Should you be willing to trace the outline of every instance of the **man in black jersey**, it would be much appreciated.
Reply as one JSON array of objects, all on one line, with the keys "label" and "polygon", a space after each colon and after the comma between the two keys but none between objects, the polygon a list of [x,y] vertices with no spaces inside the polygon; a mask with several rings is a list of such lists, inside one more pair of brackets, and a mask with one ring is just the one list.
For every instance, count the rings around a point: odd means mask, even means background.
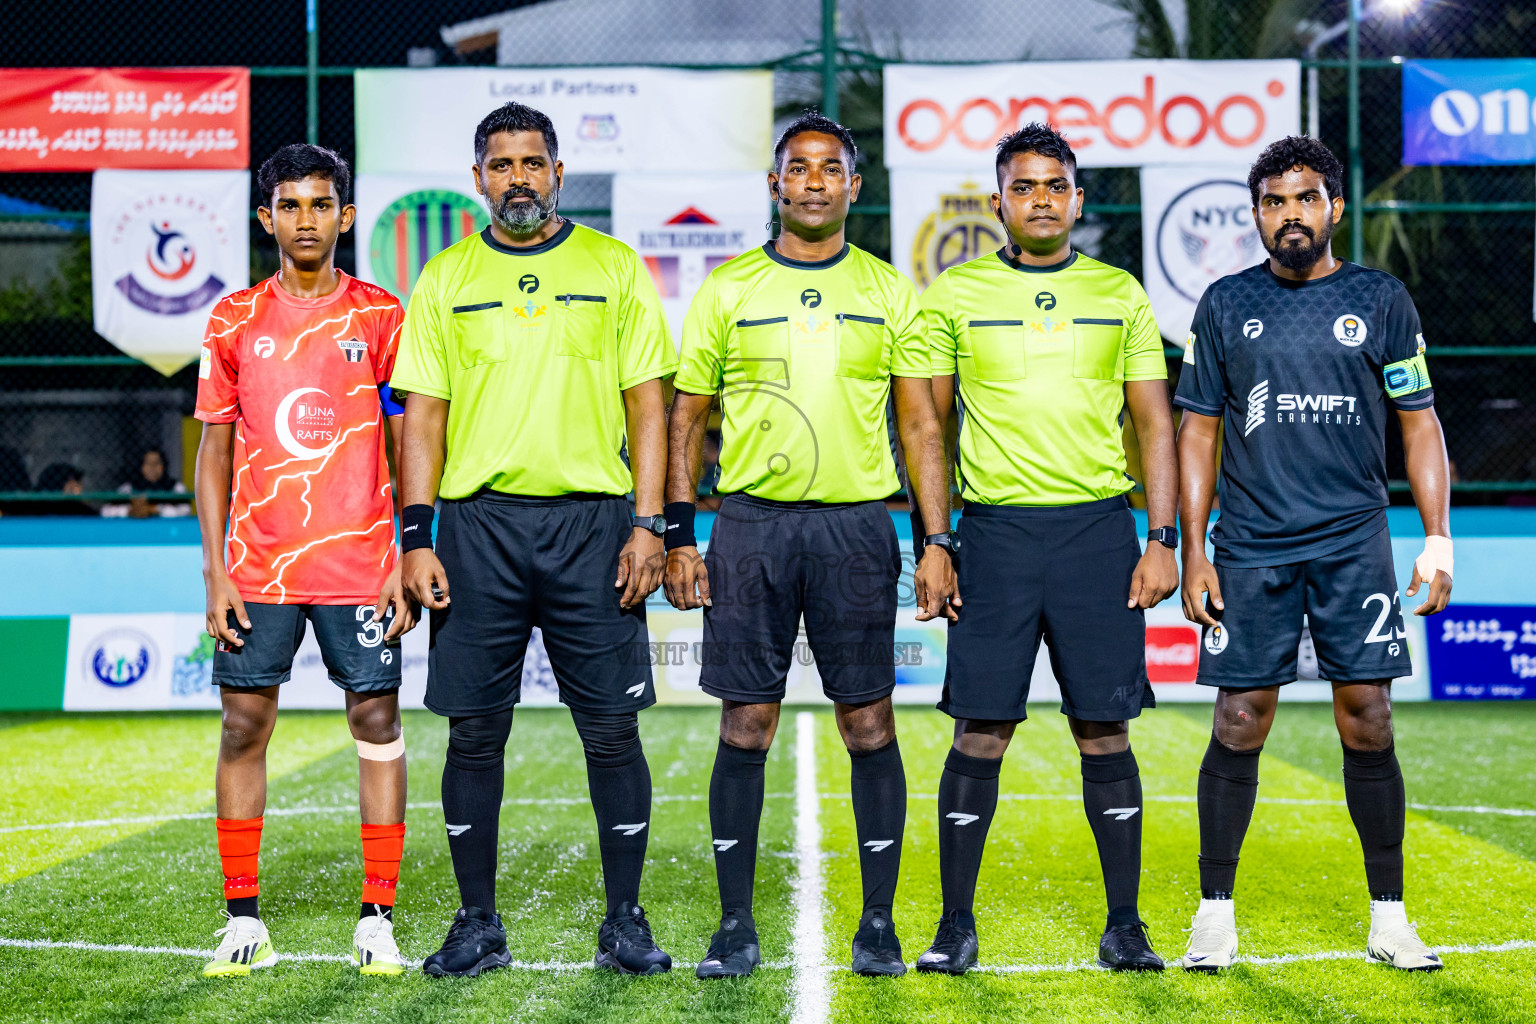
[{"label": "man in black jersey", "polygon": [[[1205,627],[1198,682],[1218,687],[1213,733],[1199,776],[1201,902],[1182,967],[1210,972],[1230,964],[1238,945],[1232,897],[1240,848],[1256,801],[1258,757],[1273,721],[1281,685],[1296,678],[1298,642],[1306,619],[1323,676],[1332,682],[1342,753],[1346,801],[1362,845],[1372,906],[1367,954],[1400,969],[1434,970],[1442,966],[1407,919],[1402,900],[1405,796],[1393,742],[1389,682],[1412,672],[1384,510],[1388,502],[1384,436],[1389,404],[1401,424],[1408,475],[1427,538],[1406,594],[1429,590],[1416,615],[1433,615],[1449,603],[1452,567],[1448,522],[1448,460],[1427,371],[1419,317],[1402,283],[1389,275],[1334,258],[1328,241],[1344,210],[1341,162],[1314,138],[1290,137],[1269,145],[1248,174],[1255,219],[1270,259],[1214,283],[1199,301],[1174,402],[1185,410],[1179,434],[1185,616]],[[1217,468],[1218,432],[1223,426],[1219,520],[1212,533],[1216,564],[1207,559],[1204,544]]]}]

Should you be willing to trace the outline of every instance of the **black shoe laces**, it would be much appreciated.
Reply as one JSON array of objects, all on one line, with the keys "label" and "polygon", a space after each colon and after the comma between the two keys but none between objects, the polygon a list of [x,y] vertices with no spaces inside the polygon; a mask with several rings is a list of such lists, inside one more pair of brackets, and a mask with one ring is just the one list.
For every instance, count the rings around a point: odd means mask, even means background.
[{"label": "black shoe laces", "polygon": [[466,916],[455,918],[450,927],[444,941],[443,949],[474,944],[477,939],[477,932],[483,929],[489,930],[490,922],[470,918]]},{"label": "black shoe laces", "polygon": [[947,952],[957,948],[963,943],[967,931],[961,926],[958,911],[948,911],[941,917],[933,946]]},{"label": "black shoe laces", "polygon": [[1130,940],[1137,941],[1148,950],[1151,950],[1150,938],[1147,926],[1143,920],[1136,923],[1110,927],[1109,931]]},{"label": "black shoe laces", "polygon": [[655,948],[650,926],[643,912],[636,908],[636,912],[615,918],[612,923],[621,936],[632,944],[642,948]]}]

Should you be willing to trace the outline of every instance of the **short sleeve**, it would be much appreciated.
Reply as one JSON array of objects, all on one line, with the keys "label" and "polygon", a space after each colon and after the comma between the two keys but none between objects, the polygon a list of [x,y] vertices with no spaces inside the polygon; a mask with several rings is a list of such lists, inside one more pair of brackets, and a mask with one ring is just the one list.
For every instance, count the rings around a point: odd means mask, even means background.
[{"label": "short sleeve", "polygon": [[915,288],[905,276],[896,275],[887,315],[893,346],[890,375],[926,379],[931,377],[931,359],[923,332]]},{"label": "short sleeve", "polygon": [[627,257],[618,315],[619,386],[623,391],[647,381],[672,375],[677,367],[677,358],[663,306],[652,277],[642,260],[631,250],[626,250]]},{"label": "short sleeve", "polygon": [[451,401],[452,388],[448,365],[441,300],[438,294],[436,269],[439,261],[430,261],[424,269],[409,299],[389,381],[394,392],[419,394]]},{"label": "short sleeve", "polygon": [[1197,413],[1209,416],[1221,416],[1225,409],[1226,399],[1221,346],[1217,328],[1219,317],[1214,307],[1213,288],[1208,288],[1198,303],[1185,346],[1182,368],[1174,400],[1175,404]]},{"label": "short sleeve", "polygon": [[1387,397],[1395,408],[1409,410],[1428,408],[1433,405],[1434,397],[1425,356],[1426,348],[1417,311],[1406,290],[1400,287],[1386,313],[1383,335],[1383,384]]},{"label": "short sleeve", "polygon": [[709,275],[696,293],[684,320],[678,369],[674,382],[675,388],[689,393],[712,396],[722,388],[724,360],[729,340],[728,328],[719,308],[719,295],[714,275]]},{"label": "short sleeve", "polygon": [[383,317],[376,318],[371,347],[373,360],[375,381],[381,385],[388,384],[393,374],[398,354],[404,319],[404,310],[396,303]]},{"label": "short sleeve", "polygon": [[1167,365],[1161,336],[1150,301],[1140,283],[1131,278],[1130,283],[1131,294],[1124,355],[1125,377],[1126,381],[1165,380],[1167,376]]},{"label": "short sleeve", "polygon": [[948,376],[956,373],[959,336],[952,293],[947,272],[938,277],[923,294],[919,303],[918,329],[927,347],[931,376]]},{"label": "short sleeve", "polygon": [[233,423],[239,416],[237,387],[238,381],[238,345],[244,320],[236,317],[227,299],[218,303],[211,312],[199,358],[199,376],[195,413],[197,419],[210,423]]}]

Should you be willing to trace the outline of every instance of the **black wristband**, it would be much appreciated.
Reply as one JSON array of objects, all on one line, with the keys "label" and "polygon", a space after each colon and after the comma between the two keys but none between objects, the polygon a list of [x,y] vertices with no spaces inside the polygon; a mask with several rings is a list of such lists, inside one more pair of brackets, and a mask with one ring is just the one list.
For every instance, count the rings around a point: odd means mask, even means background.
[{"label": "black wristband", "polygon": [[671,502],[664,505],[663,516],[667,524],[664,539],[664,546],[666,550],[685,547],[696,547],[695,525],[696,507],[693,502]]},{"label": "black wristband", "polygon": [[401,547],[402,553],[421,548],[431,548],[433,544],[432,531],[435,510],[434,506],[425,504],[415,504],[403,507],[401,514]]},{"label": "black wristband", "polygon": [[913,501],[910,511],[911,530],[915,563],[920,563],[924,554],[924,539],[926,535],[926,526],[921,511]]}]

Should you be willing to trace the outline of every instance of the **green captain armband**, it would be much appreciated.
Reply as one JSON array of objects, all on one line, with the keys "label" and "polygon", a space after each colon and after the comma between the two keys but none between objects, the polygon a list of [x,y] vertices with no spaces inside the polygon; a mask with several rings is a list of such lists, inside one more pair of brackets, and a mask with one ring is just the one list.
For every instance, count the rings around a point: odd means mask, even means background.
[{"label": "green captain armband", "polygon": [[1392,398],[1397,398],[1429,388],[1431,384],[1424,352],[1420,351],[1412,357],[1387,365],[1382,369],[1386,394]]}]

